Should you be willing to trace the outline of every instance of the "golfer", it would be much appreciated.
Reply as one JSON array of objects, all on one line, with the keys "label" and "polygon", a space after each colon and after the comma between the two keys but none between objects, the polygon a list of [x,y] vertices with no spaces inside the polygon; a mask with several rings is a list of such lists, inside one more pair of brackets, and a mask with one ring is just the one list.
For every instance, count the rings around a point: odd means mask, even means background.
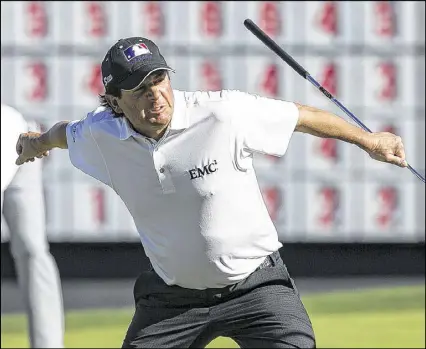
[{"label": "golfer", "polygon": [[43,134],[21,134],[17,142],[18,166],[30,161],[54,148],[68,149],[70,160],[75,167],[113,189],[126,205],[133,218],[146,254],[153,267],[139,276],[134,287],[135,312],[124,339],[123,348],[203,348],[217,336],[233,338],[242,348],[312,348],[316,345],[312,325],[296,288],[277,250],[282,246],[263,200],[253,167],[253,154],[260,153],[279,157],[285,154],[293,132],[303,132],[319,137],[335,138],[359,147],[374,159],[403,167],[407,166],[401,138],[391,133],[368,133],[328,112],[300,104],[229,90],[210,92],[185,92],[172,89],[170,75],[173,71],[152,41],[141,37],[120,39],[107,53],[102,63],[102,77],[105,89],[100,106],[80,120],[59,122]]},{"label": "golfer", "polygon": [[45,210],[45,199],[43,191],[42,170],[43,163],[39,161],[31,166],[19,167],[15,165],[16,153],[16,139],[22,133],[31,130],[39,130],[39,126],[32,120],[28,120],[17,110],[9,105],[1,104],[1,196],[2,222],[8,227],[10,238],[10,251],[13,258],[19,289],[22,295],[22,300],[25,311],[28,328],[29,343],[31,348],[63,348],[65,327],[63,301],[60,276],[56,262],[49,249],[49,245],[46,233]]}]

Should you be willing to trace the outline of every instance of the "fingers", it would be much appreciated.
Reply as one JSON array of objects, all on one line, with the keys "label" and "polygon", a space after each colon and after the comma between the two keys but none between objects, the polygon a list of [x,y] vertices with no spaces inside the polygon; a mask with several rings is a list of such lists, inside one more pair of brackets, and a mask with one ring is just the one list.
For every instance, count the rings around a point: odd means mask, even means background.
[{"label": "fingers", "polygon": [[406,157],[403,143],[401,137],[397,136],[395,139],[395,144],[393,158],[391,158],[392,163],[393,163],[398,166],[403,167],[407,167],[408,165],[405,159]]},{"label": "fingers", "polygon": [[21,142],[22,134],[21,134],[18,139],[17,143],[16,144],[16,151],[19,156],[22,152],[22,146]]},{"label": "fingers", "polygon": [[407,167],[408,165],[405,159],[395,155],[391,154],[387,154],[385,158],[386,162],[393,164],[400,167]]},{"label": "fingers", "polygon": [[384,161],[388,163],[393,164],[400,167],[407,167],[408,165],[406,160],[406,156],[404,146],[401,137],[395,135],[390,133],[382,133],[383,141],[381,148],[382,155],[376,153],[376,159],[380,160],[380,157],[382,157],[381,161]]},{"label": "fingers", "polygon": [[19,156],[22,152],[23,148],[21,144],[18,144],[16,148],[16,151]]},{"label": "fingers", "polygon": [[25,162],[24,159],[21,154],[22,154],[23,149],[22,142],[22,134],[20,134],[18,140],[16,144],[16,151],[18,155],[18,157],[15,162],[15,164],[19,166],[23,164]]},{"label": "fingers", "polygon": [[406,161],[405,162],[406,156],[404,146],[400,137],[398,137],[397,142],[396,148],[395,155],[400,158],[404,166],[405,163],[405,166],[403,167],[407,166]]},{"label": "fingers", "polygon": [[[16,159],[15,164],[19,166],[25,163],[29,162],[33,162],[35,161],[35,157],[30,158],[26,159],[23,157],[22,152],[19,157]],[[43,159],[41,158],[45,157],[49,156],[49,151],[46,151],[41,154],[36,156],[36,158]]]},{"label": "fingers", "polygon": [[37,158],[42,159],[43,157],[47,157],[49,154],[49,152],[47,151],[45,152],[43,152],[43,153],[36,156]]},{"label": "fingers", "polygon": [[16,159],[15,164],[19,166],[25,163],[25,161],[23,157],[21,156],[20,156]]},{"label": "fingers", "polygon": [[[15,162],[15,164],[19,166],[27,162],[34,162],[36,158],[40,159],[49,155],[49,151],[45,151],[45,152],[38,154],[34,154],[37,150],[30,146],[29,141],[30,139],[27,137],[31,136],[31,133],[27,133],[25,134],[20,134],[20,135],[16,144],[16,151],[18,155],[18,157]],[[30,156],[32,157],[27,157]]]},{"label": "fingers", "polygon": [[15,162],[15,164],[19,166],[22,165],[27,162],[34,162],[35,160],[35,158],[31,158],[25,159],[24,157],[20,156],[19,156]]},{"label": "fingers", "polygon": [[35,158],[31,158],[25,159],[21,156],[19,156],[15,162],[16,165],[20,166],[24,164],[25,163],[30,162],[34,162],[35,160]]}]

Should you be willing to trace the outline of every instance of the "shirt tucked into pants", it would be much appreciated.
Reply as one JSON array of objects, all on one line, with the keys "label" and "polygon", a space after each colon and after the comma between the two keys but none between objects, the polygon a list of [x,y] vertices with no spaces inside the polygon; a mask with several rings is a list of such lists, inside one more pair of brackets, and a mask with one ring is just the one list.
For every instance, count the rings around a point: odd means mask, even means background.
[{"label": "shirt tucked into pants", "polygon": [[247,278],[233,285],[222,288],[200,290],[188,289],[177,286],[168,286],[152,269],[141,274],[134,285],[134,295],[136,310],[123,344],[123,348],[203,348],[218,336],[231,337],[241,348],[315,348],[315,340],[312,324],[299,296],[297,289],[277,251],[267,258],[261,266]]}]

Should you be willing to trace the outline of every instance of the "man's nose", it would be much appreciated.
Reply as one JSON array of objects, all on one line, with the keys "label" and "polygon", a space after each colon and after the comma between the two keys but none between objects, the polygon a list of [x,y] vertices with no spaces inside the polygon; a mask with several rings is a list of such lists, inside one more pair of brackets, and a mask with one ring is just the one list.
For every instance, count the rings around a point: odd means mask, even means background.
[{"label": "man's nose", "polygon": [[160,89],[158,87],[154,86],[147,91],[147,98],[149,98],[151,100],[158,100],[160,98],[161,94]]}]

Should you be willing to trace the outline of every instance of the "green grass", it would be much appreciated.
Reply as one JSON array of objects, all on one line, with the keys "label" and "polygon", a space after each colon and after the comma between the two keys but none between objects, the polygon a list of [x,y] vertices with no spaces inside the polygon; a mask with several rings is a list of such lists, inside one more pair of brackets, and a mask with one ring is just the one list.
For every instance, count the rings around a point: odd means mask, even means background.
[{"label": "green grass", "polygon": [[[425,348],[425,286],[414,286],[412,287],[399,287],[384,289],[375,289],[363,291],[338,292],[307,296],[303,297],[304,303],[311,317],[316,335],[318,347],[337,348]],[[132,315],[132,309],[71,311],[66,314],[66,333],[65,344],[67,348],[92,347],[117,348],[121,346],[122,339]],[[1,317],[1,348],[21,348],[28,347],[28,343],[25,316],[20,315],[5,315]],[[231,339],[221,337],[209,344],[208,348],[239,348]]]}]

